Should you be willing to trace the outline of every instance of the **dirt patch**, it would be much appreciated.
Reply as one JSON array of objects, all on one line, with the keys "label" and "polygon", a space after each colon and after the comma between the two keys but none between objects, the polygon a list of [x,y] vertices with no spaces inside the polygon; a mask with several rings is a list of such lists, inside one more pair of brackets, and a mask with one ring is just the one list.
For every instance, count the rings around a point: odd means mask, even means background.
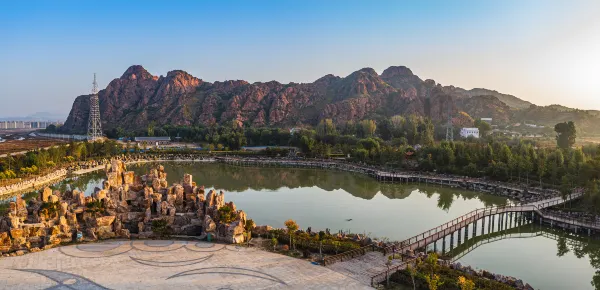
[{"label": "dirt patch", "polygon": [[0,144],[0,155],[9,153],[26,152],[33,149],[44,148],[60,144],[66,142],[62,140],[44,139],[31,139],[19,140],[7,140]]}]

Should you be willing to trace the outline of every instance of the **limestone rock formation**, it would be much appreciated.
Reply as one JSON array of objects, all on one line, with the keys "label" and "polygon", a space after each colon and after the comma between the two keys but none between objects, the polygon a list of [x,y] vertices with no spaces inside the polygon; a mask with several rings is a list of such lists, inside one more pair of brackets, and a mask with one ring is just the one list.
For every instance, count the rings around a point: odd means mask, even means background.
[{"label": "limestone rock formation", "polygon": [[[226,203],[224,193],[211,190],[205,198],[204,187],[197,187],[190,174],[184,175],[182,184],[175,184],[170,187],[166,186],[166,174],[161,165],[142,177],[135,176],[132,172],[127,172],[124,163],[114,159],[106,169],[106,181],[103,189],[96,188],[90,197],[76,190],[63,193],[46,188],[41,191],[39,197],[27,203],[19,197],[10,204],[5,216],[0,217],[0,253],[45,249],[58,245],[75,241],[94,241],[98,239],[125,238],[145,238],[165,234],[201,236],[211,234],[218,240],[231,243],[244,243],[244,227],[247,217],[243,211],[237,210],[232,202]],[[234,220],[228,223],[220,222],[218,218],[218,210],[226,205],[233,210]],[[161,220],[167,221],[162,229],[156,228]]]}]

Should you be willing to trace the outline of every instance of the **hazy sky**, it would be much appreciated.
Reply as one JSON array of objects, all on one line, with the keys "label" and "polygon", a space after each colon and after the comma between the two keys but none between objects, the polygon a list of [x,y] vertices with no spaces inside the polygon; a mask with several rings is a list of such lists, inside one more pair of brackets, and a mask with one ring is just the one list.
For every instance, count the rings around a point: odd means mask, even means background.
[{"label": "hazy sky", "polygon": [[430,1],[210,1],[21,1],[0,2],[0,117],[22,115],[43,111],[68,113],[75,97],[90,91],[93,72],[97,73],[100,87],[104,88],[113,79],[119,77],[131,64],[141,64],[154,75],[165,75],[170,70],[181,69],[207,81],[241,79],[250,81],[311,82],[328,73],[343,76],[364,67],[371,67],[380,73],[390,65],[405,65],[422,78],[466,88],[481,87],[498,90],[541,105],[556,103],[579,108],[600,109],[600,0]]}]

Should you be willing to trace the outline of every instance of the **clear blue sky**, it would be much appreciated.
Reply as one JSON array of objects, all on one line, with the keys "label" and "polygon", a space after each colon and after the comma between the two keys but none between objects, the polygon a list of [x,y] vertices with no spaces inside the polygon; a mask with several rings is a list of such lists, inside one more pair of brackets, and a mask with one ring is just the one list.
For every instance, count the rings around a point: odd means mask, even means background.
[{"label": "clear blue sky", "polygon": [[311,82],[328,73],[343,76],[364,67],[371,67],[380,73],[390,65],[406,65],[423,79],[430,78],[445,85],[450,84],[466,88],[483,87],[509,93],[538,104],[558,103],[575,107],[600,109],[600,0],[476,1],[222,1],[3,1],[0,5],[0,112],[0,117],[47,111],[67,114],[75,97],[89,92],[93,72],[98,73],[99,85],[103,88],[132,64],[141,64],[154,75],[165,75],[169,70],[181,69],[207,81],[241,79],[250,81]]}]

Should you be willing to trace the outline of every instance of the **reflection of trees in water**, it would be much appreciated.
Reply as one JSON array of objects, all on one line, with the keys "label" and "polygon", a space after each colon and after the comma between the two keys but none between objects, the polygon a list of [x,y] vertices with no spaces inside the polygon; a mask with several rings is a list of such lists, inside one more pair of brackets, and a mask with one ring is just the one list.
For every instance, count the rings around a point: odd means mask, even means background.
[{"label": "reflection of trees in water", "polygon": [[[413,184],[400,184],[380,183],[373,179],[364,175],[331,170],[292,168],[244,167],[233,166],[224,164],[182,163],[164,163],[169,183],[179,182],[185,172],[192,174],[197,184],[229,191],[241,192],[249,189],[258,190],[276,190],[283,187],[292,188],[299,188],[316,186],[327,191],[331,191],[341,189],[357,197],[365,199],[372,199],[378,192],[390,199],[403,199],[409,196],[413,191],[419,191],[425,194],[430,198],[435,194],[439,194],[438,203],[439,207],[448,210],[456,198],[470,199],[477,198],[487,206],[496,205],[502,205],[506,203],[506,198],[499,197],[481,193],[445,187],[437,187]],[[154,165],[146,163],[129,167],[138,174],[146,174]]]},{"label": "reflection of trees in water", "polygon": [[566,254],[570,251],[568,247],[566,242],[566,238],[564,236],[560,236],[557,240],[557,256],[560,257],[564,256]]},{"label": "reflection of trees in water", "polygon": [[586,256],[589,258],[590,264],[596,271],[592,278],[591,285],[595,287],[595,289],[600,290],[600,240],[574,234],[557,229],[552,229],[545,227],[540,228],[546,232],[551,232],[554,236],[557,242],[557,256],[562,257],[570,251],[572,251],[576,257],[581,259]]}]

